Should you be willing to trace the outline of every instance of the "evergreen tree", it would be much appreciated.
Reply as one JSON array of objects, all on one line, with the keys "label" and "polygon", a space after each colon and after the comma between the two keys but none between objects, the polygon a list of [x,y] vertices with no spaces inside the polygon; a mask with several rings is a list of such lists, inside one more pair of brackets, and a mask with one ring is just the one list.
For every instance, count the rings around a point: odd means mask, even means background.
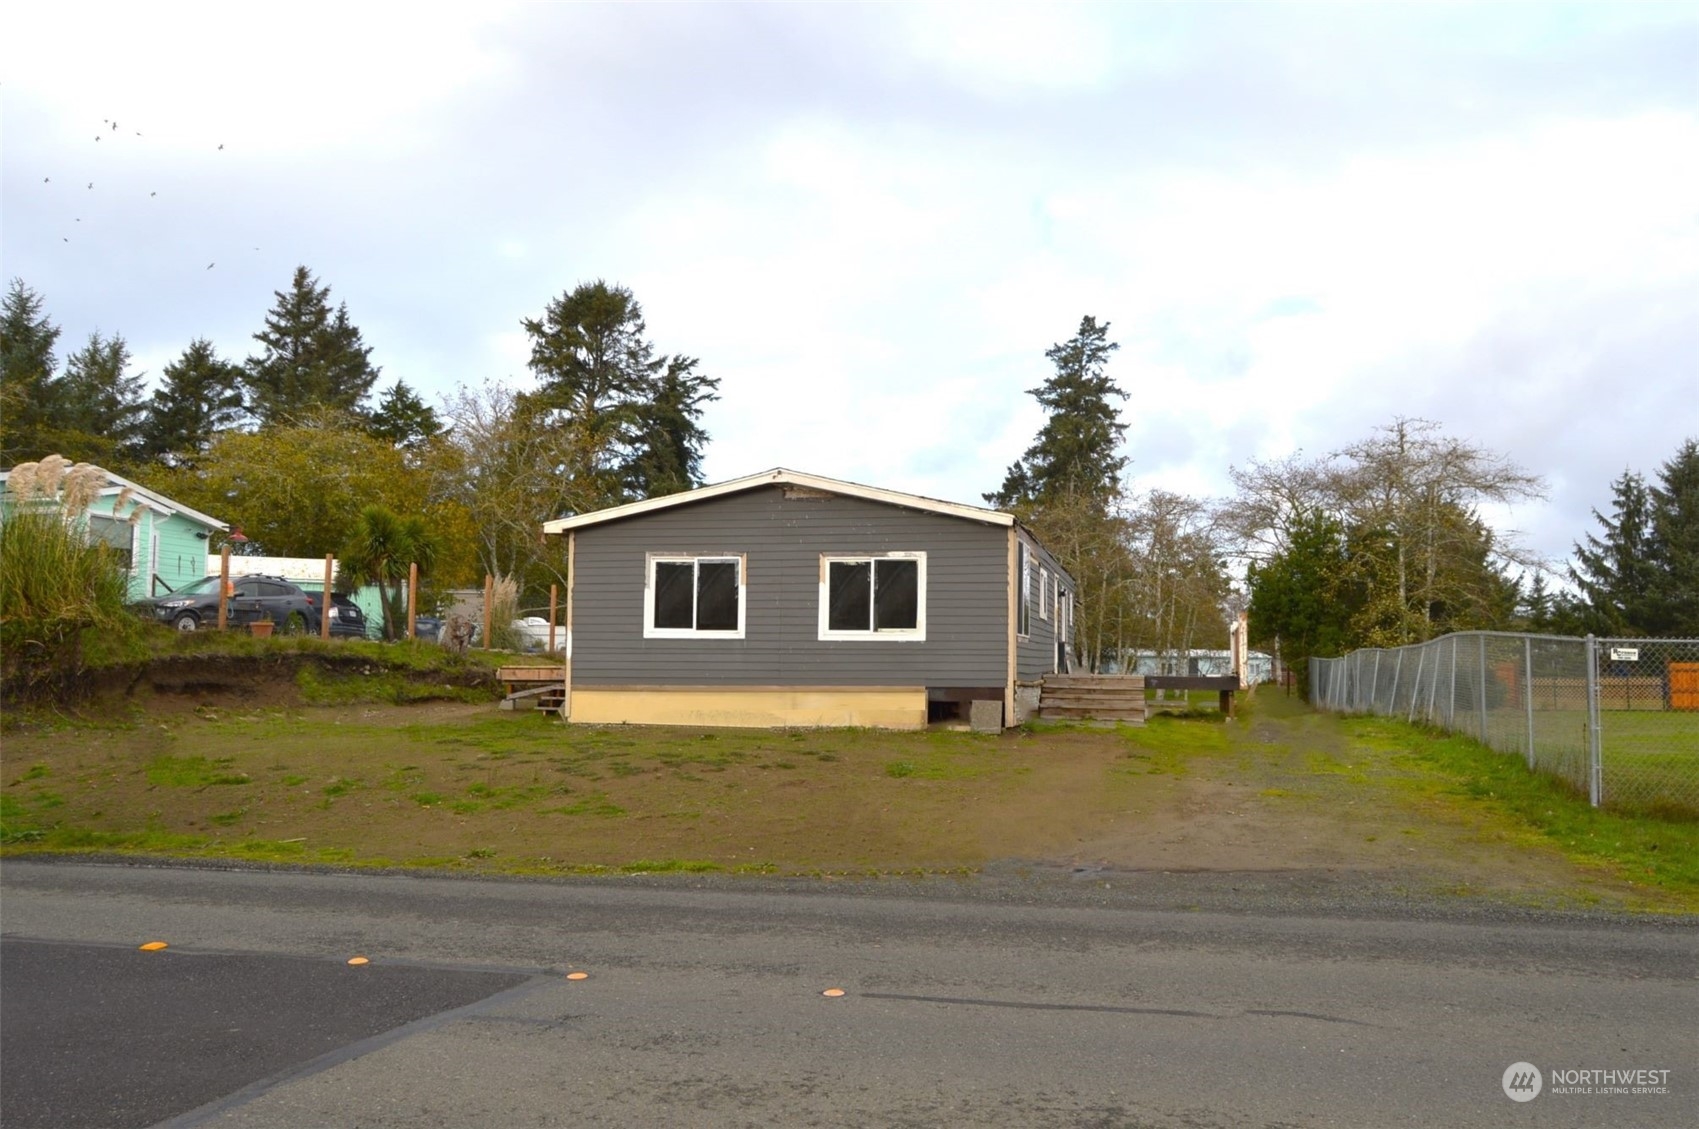
[{"label": "evergreen tree", "polygon": [[1688,638],[1699,637],[1699,442],[1690,437],[1661,468],[1658,482],[1649,489],[1650,545],[1656,567],[1649,580],[1647,623],[1643,626],[1654,635]]},{"label": "evergreen tree", "polygon": [[45,432],[52,427],[55,415],[53,382],[57,364],[54,349],[61,332],[45,315],[43,298],[15,277],[0,305],[0,466],[10,467],[54,453]]},{"label": "evergreen tree", "polygon": [[163,384],[152,393],[142,427],[142,455],[156,461],[188,461],[207,448],[216,434],[236,426],[243,414],[242,367],[218,356],[211,342],[203,338],[194,340],[179,359],[163,368]]},{"label": "evergreen tree", "polygon": [[1612,485],[1614,500],[1610,519],[1593,510],[1604,536],[1587,535],[1585,545],[1576,543],[1569,575],[1580,591],[1587,630],[1610,634],[1635,634],[1649,629],[1654,578],[1659,568],[1652,551],[1652,500],[1642,476],[1626,470]]},{"label": "evergreen tree", "polygon": [[1300,518],[1289,531],[1286,546],[1263,564],[1252,563],[1246,572],[1251,595],[1248,615],[1252,643],[1273,650],[1276,646],[1287,666],[1296,673],[1302,693],[1308,694],[1308,658],[1338,656],[1354,645],[1351,622],[1360,605],[1360,586],[1355,583],[1345,530],[1337,520],[1322,514]]},{"label": "evergreen tree", "polygon": [[50,433],[60,453],[73,460],[111,463],[137,454],[146,407],[142,398],[144,382],[141,374],[129,375],[130,355],[126,341],[118,334],[105,339],[97,332],[90,335],[86,345],[67,356],[64,374],[52,384],[55,419]]},{"label": "evergreen tree", "polygon": [[685,488],[699,481],[701,455],[708,436],[699,425],[702,404],[713,398],[719,381],[695,373],[695,358],[656,356],[640,306],[630,290],[598,279],[550,302],[543,317],[521,322],[532,341],[531,367],[541,387],[519,399],[518,412],[561,435],[567,462],[560,468],[581,495],[605,505]]},{"label": "evergreen tree", "polygon": [[299,422],[316,409],[328,408],[357,415],[381,371],[368,359],[371,351],[349,319],[345,303],[331,310],[328,285],[321,286],[304,265],[295,269],[289,292],[275,292],[276,304],[266,318],[264,329],[253,337],[264,347],[260,355],[248,358],[245,375],[247,408],[262,426]]},{"label": "evergreen tree", "polygon": [[709,436],[700,424],[704,404],[717,399],[719,380],[695,372],[698,359],[678,356],[670,358],[648,401],[638,406],[633,451],[628,465],[627,492],[638,498],[650,498],[687,490],[702,484],[701,459]]},{"label": "evergreen tree", "polygon": [[417,450],[443,431],[442,425],[435,411],[427,404],[403,381],[397,380],[395,384],[385,391],[377,409],[370,418],[367,430],[373,437],[390,443],[397,448],[410,451]]},{"label": "evergreen tree", "polygon": [[985,499],[1002,508],[1043,503],[1045,499],[1072,493],[1108,500],[1116,494],[1127,459],[1116,453],[1126,430],[1109,398],[1113,396],[1128,397],[1105,372],[1111,353],[1120,347],[1107,339],[1109,324],[1100,325],[1089,315],[1083,318],[1075,338],[1052,346],[1045,354],[1056,370],[1043,386],[1029,391],[1049,413],[1049,418],[1034,444],[1009,468],[1002,488]]}]

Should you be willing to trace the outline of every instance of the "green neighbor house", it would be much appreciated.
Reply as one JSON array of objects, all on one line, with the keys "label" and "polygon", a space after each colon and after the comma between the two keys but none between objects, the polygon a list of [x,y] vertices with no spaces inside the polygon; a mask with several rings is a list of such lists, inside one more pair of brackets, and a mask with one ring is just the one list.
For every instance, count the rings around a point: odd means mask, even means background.
[{"label": "green neighbor house", "polygon": [[[90,538],[111,544],[127,563],[129,599],[133,601],[173,591],[207,576],[208,543],[229,530],[227,524],[100,467],[105,483],[82,514]],[[11,500],[4,488],[12,472],[0,470],[0,498]],[[122,495],[124,502],[120,512],[113,512]]]}]

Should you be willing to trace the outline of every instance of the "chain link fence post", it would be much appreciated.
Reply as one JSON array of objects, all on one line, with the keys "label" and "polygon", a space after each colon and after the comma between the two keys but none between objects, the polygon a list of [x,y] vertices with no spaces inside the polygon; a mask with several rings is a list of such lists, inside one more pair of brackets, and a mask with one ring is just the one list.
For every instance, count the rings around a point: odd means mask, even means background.
[{"label": "chain link fence post", "polygon": [[1480,717],[1479,740],[1484,745],[1489,744],[1487,697],[1487,660],[1486,637],[1484,633],[1478,635],[1479,651],[1479,713]]},{"label": "chain link fence post", "polygon": [[1529,635],[1523,637],[1524,651],[1523,683],[1526,723],[1526,764],[1531,773],[1535,767],[1535,722],[1534,709],[1532,639]]},{"label": "chain link fence post", "polygon": [[1597,639],[1591,634],[1587,634],[1585,644],[1588,744],[1588,788],[1590,805],[1598,808],[1601,802],[1602,756],[1602,728],[1600,718],[1597,648]]}]

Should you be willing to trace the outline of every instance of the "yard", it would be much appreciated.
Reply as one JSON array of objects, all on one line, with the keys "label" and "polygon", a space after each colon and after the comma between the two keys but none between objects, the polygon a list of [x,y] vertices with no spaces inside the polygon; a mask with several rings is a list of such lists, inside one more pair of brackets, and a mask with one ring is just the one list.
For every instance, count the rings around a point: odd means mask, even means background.
[{"label": "yard", "polygon": [[1673,909],[1699,907],[1699,824],[1597,813],[1511,758],[1385,720],[1319,715],[1269,689],[1250,699],[1238,720],[1161,716],[1142,728],[1035,727],[998,734],[832,730],[761,731],[569,726],[541,713],[504,713],[485,701],[339,705],[155,702],[118,723],[38,720],[8,732],[0,795],[7,852],[114,851],[342,865],[436,867],[542,874],[702,870],[810,875],[969,872],[992,863],[1177,871],[1300,871],[1374,877],[1406,889]]}]

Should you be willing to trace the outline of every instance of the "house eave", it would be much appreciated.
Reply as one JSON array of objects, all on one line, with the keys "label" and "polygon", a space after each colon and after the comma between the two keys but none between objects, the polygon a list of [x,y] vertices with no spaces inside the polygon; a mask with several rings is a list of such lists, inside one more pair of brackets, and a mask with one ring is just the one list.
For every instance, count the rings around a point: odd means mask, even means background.
[{"label": "house eave", "polygon": [[775,469],[682,492],[545,522],[542,527],[545,535],[557,535],[576,530],[771,485],[791,486],[877,502],[999,526],[1013,526],[1017,521],[1009,513],[854,483],[782,468]]}]

